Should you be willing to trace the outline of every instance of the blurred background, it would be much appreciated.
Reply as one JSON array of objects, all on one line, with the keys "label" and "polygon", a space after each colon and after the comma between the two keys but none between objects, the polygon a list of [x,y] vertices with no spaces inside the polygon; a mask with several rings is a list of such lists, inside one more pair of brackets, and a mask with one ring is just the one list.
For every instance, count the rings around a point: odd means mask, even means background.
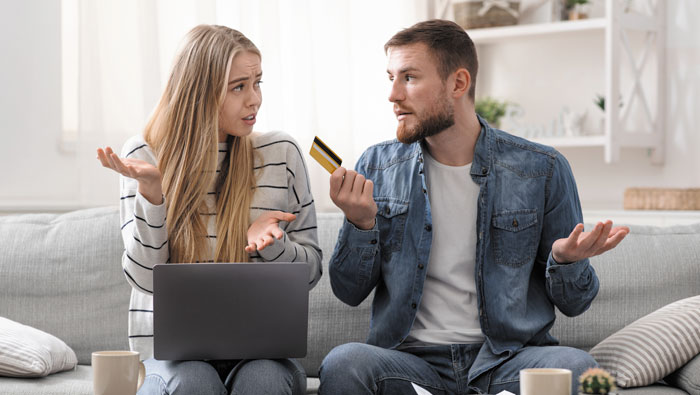
[{"label": "blurred background", "polygon": [[[497,115],[501,129],[556,147],[569,159],[577,181],[584,211],[593,217],[623,210],[626,190],[633,188],[700,189],[700,1],[542,0],[503,1],[445,0],[31,0],[0,0],[0,168],[0,213],[61,211],[118,204],[118,175],[101,167],[95,156],[96,147],[113,146],[119,152],[123,141],[141,131],[161,94],[176,50],[187,31],[201,23],[227,25],[244,33],[262,50],[263,102],[256,127],[258,131],[282,130],[291,134],[306,153],[317,134],[351,167],[367,146],[395,137],[396,122],[388,100],[389,88],[383,44],[397,31],[429,17],[451,18],[461,24],[476,42],[480,63],[476,94],[484,115]],[[318,211],[337,211],[328,197],[328,173],[306,155]],[[696,212],[684,211],[679,216],[700,219]]]}]

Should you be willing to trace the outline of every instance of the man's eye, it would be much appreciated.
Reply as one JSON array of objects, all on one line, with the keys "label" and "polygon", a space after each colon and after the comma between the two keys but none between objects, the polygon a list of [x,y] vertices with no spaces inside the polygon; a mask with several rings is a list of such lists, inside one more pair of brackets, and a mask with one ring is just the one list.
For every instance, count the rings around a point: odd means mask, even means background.
[{"label": "man's eye", "polygon": [[262,80],[259,80],[255,82],[255,86],[259,88],[260,86],[263,82]]},{"label": "man's eye", "polygon": [[415,77],[410,75],[406,75],[405,78],[406,81],[409,82],[415,79]]}]

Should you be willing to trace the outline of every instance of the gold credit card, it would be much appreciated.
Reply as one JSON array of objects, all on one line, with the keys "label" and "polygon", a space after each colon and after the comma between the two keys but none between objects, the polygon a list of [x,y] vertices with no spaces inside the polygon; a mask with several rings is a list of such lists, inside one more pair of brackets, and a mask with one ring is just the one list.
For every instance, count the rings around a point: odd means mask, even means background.
[{"label": "gold credit card", "polygon": [[333,173],[342,163],[341,159],[317,137],[315,137],[310,151],[310,155],[322,165],[329,173]]}]

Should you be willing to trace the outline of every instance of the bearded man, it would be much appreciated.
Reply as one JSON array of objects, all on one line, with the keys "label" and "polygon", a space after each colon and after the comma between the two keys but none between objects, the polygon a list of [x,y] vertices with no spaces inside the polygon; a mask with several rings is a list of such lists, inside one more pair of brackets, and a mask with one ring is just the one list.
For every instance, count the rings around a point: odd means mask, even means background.
[{"label": "bearded man", "polygon": [[[609,220],[584,233],[576,183],[567,160],[557,151],[493,128],[474,111],[475,87],[478,64],[475,46],[465,31],[451,21],[434,20],[422,22],[399,32],[385,44],[391,88],[389,97],[398,121],[397,139],[369,147],[357,161],[356,171],[339,168],[330,177],[330,196],[346,217],[328,268],[334,294],[346,304],[357,306],[374,290],[371,323],[367,343],[348,343],[334,348],[324,360],[320,369],[321,394],[414,394],[414,384],[433,394],[497,393],[503,390],[519,393],[519,371],[527,367],[570,368],[574,378],[597,363],[586,351],[561,346],[549,332],[555,320],[555,307],[568,316],[576,316],[588,309],[600,286],[588,258],[614,248],[630,230],[625,227],[613,227]],[[572,379],[573,394],[578,383]]]}]

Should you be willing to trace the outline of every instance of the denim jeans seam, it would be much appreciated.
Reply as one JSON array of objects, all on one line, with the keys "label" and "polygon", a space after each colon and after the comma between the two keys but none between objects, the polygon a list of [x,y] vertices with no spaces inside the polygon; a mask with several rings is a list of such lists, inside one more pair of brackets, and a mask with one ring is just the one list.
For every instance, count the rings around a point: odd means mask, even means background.
[{"label": "denim jeans seam", "polygon": [[445,391],[447,389],[442,386],[437,386],[431,383],[428,383],[422,380],[415,380],[410,378],[398,376],[384,376],[378,377],[375,381],[375,387],[379,383],[386,380],[399,380],[411,382],[421,386],[428,387],[439,390]]},{"label": "denim jeans seam", "polygon": [[508,384],[516,382],[520,381],[519,380],[519,378],[513,378],[509,379],[496,381],[492,381],[491,384],[492,385]]}]

